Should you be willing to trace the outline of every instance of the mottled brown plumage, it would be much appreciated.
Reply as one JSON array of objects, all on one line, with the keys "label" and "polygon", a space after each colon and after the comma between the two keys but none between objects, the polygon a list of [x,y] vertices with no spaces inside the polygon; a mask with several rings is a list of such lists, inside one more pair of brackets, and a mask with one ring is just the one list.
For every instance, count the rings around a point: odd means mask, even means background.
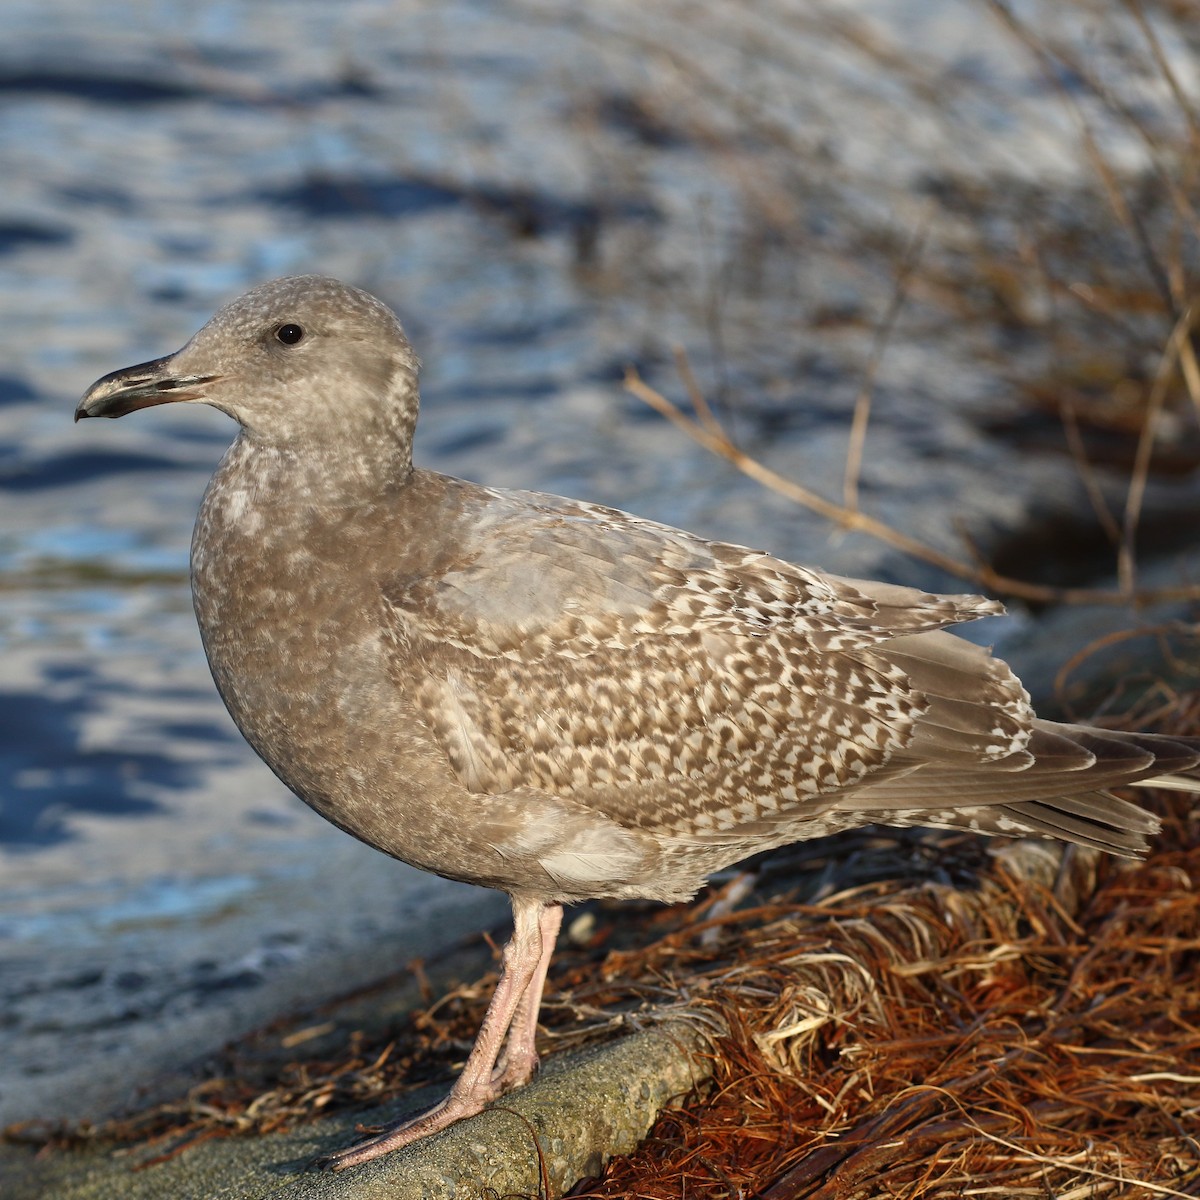
[{"label": "mottled brown plumage", "polygon": [[441,875],[508,891],[516,925],[497,992],[464,1073],[440,1106],[334,1158],[335,1167],[366,1160],[469,1114],[534,1073],[537,1007],[564,902],[599,896],[678,900],[692,895],[709,873],[760,850],[873,822],[1053,836],[1127,855],[1142,852],[1156,821],[1106,789],[1150,780],[1194,789],[1200,741],[1106,732],[1039,721],[1010,668],[942,627],[1000,611],[995,602],[838,578],[578,501],[533,493],[498,491],[411,467],[411,442],[418,409],[417,361],[394,315],[371,296],[332,280],[308,276],[269,282],[226,307],[176,354],[105,377],[81,401],[76,416],[114,416],[164,401],[206,401],[243,426],[206,491],[192,546],[195,609],[218,690],[248,741],[284,782],[323,816],[382,851]]}]

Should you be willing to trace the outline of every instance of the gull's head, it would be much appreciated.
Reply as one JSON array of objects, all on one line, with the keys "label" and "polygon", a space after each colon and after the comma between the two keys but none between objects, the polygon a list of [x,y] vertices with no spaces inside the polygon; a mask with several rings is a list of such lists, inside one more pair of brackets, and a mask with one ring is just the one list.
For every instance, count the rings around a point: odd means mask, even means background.
[{"label": "gull's head", "polygon": [[205,402],[236,419],[254,440],[279,446],[320,444],[355,431],[379,437],[396,437],[409,444],[416,417],[418,362],[395,314],[374,296],[331,278],[310,275],[280,278],[258,286],[219,310],[177,353],[107,374],[88,389],[75,411],[75,417],[119,417],[138,409],[174,402]]}]

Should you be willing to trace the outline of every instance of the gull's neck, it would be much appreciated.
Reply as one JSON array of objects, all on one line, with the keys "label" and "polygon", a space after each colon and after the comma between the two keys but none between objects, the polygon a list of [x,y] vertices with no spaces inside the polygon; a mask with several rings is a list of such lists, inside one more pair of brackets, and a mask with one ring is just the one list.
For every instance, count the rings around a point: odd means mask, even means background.
[{"label": "gull's neck", "polygon": [[413,472],[410,447],[381,431],[377,436],[340,439],[317,446],[265,441],[243,429],[223,458],[210,485],[210,493],[221,491],[246,493],[242,503],[266,510],[274,508],[360,506],[370,504],[404,486]]}]

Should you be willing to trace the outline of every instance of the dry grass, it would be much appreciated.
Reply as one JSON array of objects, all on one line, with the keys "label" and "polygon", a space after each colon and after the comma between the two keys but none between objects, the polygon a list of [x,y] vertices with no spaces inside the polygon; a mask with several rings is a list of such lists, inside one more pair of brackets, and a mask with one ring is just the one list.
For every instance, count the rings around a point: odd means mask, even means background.
[{"label": "dry grass", "polygon": [[[1063,151],[1082,167],[1041,182],[1017,171],[982,173],[969,154],[980,134],[968,116],[982,108],[1001,122],[1012,97],[997,92],[986,71],[953,71],[944,59],[916,54],[865,16],[821,2],[768,16],[721,3],[695,6],[693,25],[742,52],[741,71],[716,76],[695,42],[631,42],[629,50],[655,64],[642,89],[621,101],[679,142],[703,148],[739,203],[738,234],[713,235],[719,298],[689,281],[678,289],[696,294],[693,324],[709,330],[710,346],[690,344],[685,403],[666,399],[673,388],[651,356],[629,387],[715,453],[846,530],[863,531],[975,586],[1036,604],[1095,603],[1123,606],[1197,599],[1200,584],[1148,589],[1138,585],[1137,548],[1153,483],[1193,474],[1200,465],[1200,374],[1194,335],[1200,312],[1200,115],[1181,45],[1196,44],[1200,5],[1087,0],[1040,8],[978,0],[979,35],[1014,47],[1033,68],[1025,87],[1040,85],[1046,125],[1073,131],[1077,148]],[[870,422],[875,388],[890,389],[889,346],[946,347],[977,396],[981,379],[992,397],[994,435],[1069,464],[1111,550],[1113,587],[1057,586],[994,568],[986,546],[952,554],[879,521],[860,507],[860,474],[870,458]],[[773,390],[803,404],[803,371],[790,381],[769,378],[794,331],[770,324],[786,274],[829,259],[859,284],[859,299],[833,321],[798,310],[804,346],[857,364],[861,384],[846,409],[847,451],[841,502],[776,476],[747,445],[770,443],[756,428],[757,393]],[[871,183],[843,173],[814,148],[814,123],[786,120],[778,86],[807,39],[845,57],[865,77],[883,78],[899,95],[894,107],[933,129],[941,156],[928,162],[924,197],[888,178],[879,180],[876,207],[906,214],[909,232],[873,220],[860,195]],[[812,211],[839,213],[828,229],[813,230]],[[755,237],[767,262],[753,269]]]},{"label": "dry grass", "polygon": [[[691,411],[629,369],[625,387],[699,443],[755,480],[846,530],[864,532],[937,569],[987,591],[1039,604],[1073,603],[1136,606],[1200,599],[1200,584],[1143,590],[1137,583],[1136,546],[1149,483],[1155,475],[1181,475],[1200,467],[1200,373],[1194,335],[1200,319],[1200,115],[1165,54],[1159,36],[1138,0],[1115,6],[1074,2],[1110,37],[1121,12],[1132,22],[1133,38],[1124,32],[1124,52],[1151,78],[1157,77],[1172,101],[1152,116],[1103,78],[1076,42],[1051,37],[1000,0],[982,0],[980,7],[1034,60],[1052,97],[1076,125],[1082,158],[1091,170],[1094,190],[1056,199],[1050,188],[1009,179],[986,185],[946,173],[908,246],[891,248],[892,294],[878,319],[849,422],[841,504],[779,474],[743,448],[709,403],[682,348],[674,352]],[[1058,587],[998,572],[969,544],[957,557],[886,524],[859,508],[859,483],[867,445],[873,390],[904,306],[921,307],[926,326],[914,336],[935,336],[931,313],[981,332],[975,365],[995,370],[1028,415],[1050,414],[1061,423],[1058,451],[1069,455],[1101,528],[1113,547],[1114,588]],[[946,99],[922,73],[921,66],[881,43],[879,32],[849,17],[834,19],[819,9],[802,18],[893,78],[933,117]],[[1147,166],[1133,176],[1115,167],[1096,124],[1104,119],[1143,147]],[[1103,467],[1125,470],[1124,500],[1115,512]],[[775,125],[760,131],[782,150],[801,153],[794,134]],[[762,203],[762,186],[747,193],[747,205]],[[765,205],[776,224],[786,205]],[[1200,20],[1200,6],[1182,6]]]},{"label": "dry grass", "polygon": [[721,1045],[711,1092],[705,1101],[664,1115],[637,1155],[611,1164],[603,1179],[576,1190],[576,1196],[867,1196],[1200,1194],[1200,973],[1200,843],[1194,821],[1189,842],[1131,869],[1104,868],[1100,883],[1072,915],[1049,888],[1011,873],[1001,856],[975,892],[895,883],[852,890],[810,908],[734,915],[723,926],[740,948],[740,963],[690,970],[689,992],[720,1012],[731,1032]]}]

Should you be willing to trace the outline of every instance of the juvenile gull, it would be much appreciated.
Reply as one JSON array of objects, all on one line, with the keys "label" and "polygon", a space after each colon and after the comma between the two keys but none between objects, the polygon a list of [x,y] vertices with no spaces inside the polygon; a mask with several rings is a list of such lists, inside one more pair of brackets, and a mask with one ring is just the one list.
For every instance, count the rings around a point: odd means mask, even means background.
[{"label": "juvenile gull", "polygon": [[533,492],[501,491],[412,467],[418,362],[394,314],[374,297],[330,278],[303,276],[270,281],[223,308],[178,353],[104,376],[82,398],[75,417],[116,416],[166,402],[208,402],[242,426],[205,493],[192,541],[191,578],[197,619],[217,689],[246,739],[283,782],[324,817],[378,850],[440,875],[507,891],[515,917],[499,983],[466,1066],[445,1101],[328,1160],[337,1169],[368,1160],[467,1117],[535,1073],[538,1007],[564,904],[593,897],[688,899],[711,873],[758,851],[875,822],[1055,837],[1129,856],[1143,852],[1157,820],[1105,789],[1132,782],[1198,790],[1200,740],[1120,733],[1039,720],[1010,667],[942,627],[1002,611],[993,601],[840,578],[595,505]]}]

